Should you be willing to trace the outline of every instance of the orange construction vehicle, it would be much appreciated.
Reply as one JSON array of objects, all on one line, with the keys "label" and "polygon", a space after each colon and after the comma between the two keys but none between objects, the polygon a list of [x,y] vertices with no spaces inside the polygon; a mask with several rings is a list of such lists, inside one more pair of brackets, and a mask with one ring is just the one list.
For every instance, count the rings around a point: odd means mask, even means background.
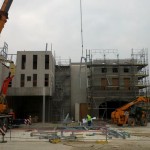
[{"label": "orange construction vehicle", "polygon": [[143,104],[143,103],[145,104],[149,102],[149,99],[146,97],[141,97],[143,96],[139,97],[133,101],[122,106],[123,107],[118,108],[114,111],[111,113],[111,117],[112,123],[116,124],[121,126],[126,124],[130,126],[133,126],[137,124],[142,126],[146,126],[147,124],[147,111],[143,109],[144,108],[140,105],[139,107],[139,104]]}]

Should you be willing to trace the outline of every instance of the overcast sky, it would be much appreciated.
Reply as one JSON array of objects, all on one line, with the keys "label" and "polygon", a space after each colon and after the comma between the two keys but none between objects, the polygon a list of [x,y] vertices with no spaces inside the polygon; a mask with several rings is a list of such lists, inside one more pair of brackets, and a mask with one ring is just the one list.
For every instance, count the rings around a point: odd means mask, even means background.
[{"label": "overcast sky", "polygon": [[[26,50],[29,51],[44,51],[47,43],[48,43],[48,50],[52,49],[51,48],[51,42],[57,58],[59,56],[64,59],[71,58],[73,62],[76,61],[80,61],[81,55],[81,33],[80,0],[14,0],[11,7],[9,11],[9,19],[4,28],[1,34],[0,41],[1,48],[5,40],[9,46],[9,53],[14,53],[14,54],[18,51]],[[149,50],[150,44],[150,0],[82,0],[83,29],[84,51],[87,49],[117,49],[119,54],[119,58],[127,58],[131,56],[131,48],[137,49],[148,48]],[[3,0],[0,0],[2,5]]]}]

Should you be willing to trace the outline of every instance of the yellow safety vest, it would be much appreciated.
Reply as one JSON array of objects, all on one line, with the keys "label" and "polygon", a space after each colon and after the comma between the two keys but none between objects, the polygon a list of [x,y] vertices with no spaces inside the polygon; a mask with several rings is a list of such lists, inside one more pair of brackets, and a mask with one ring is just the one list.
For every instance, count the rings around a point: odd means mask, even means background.
[{"label": "yellow safety vest", "polygon": [[91,116],[89,115],[87,115],[87,121],[91,121]]}]

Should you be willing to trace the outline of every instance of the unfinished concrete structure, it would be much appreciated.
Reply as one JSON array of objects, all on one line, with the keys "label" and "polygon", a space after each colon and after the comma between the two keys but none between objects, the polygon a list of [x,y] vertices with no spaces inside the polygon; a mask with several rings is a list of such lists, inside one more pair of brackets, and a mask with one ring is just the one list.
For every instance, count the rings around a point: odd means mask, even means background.
[{"label": "unfinished concrete structure", "polygon": [[[70,117],[76,120],[80,120],[85,117],[87,113],[92,113],[94,116],[102,118],[110,118],[110,112],[127,102],[133,100],[135,97],[140,96],[147,95],[147,88],[149,87],[148,78],[149,73],[148,68],[148,49],[144,49],[140,50],[131,50],[131,58],[127,59],[120,59],[117,50],[90,50],[86,52],[86,57],[82,57],[82,62],[72,63],[71,60],[55,59],[51,51],[17,51],[16,72],[15,77],[8,92],[7,100],[8,98],[9,107],[14,109],[18,118],[25,118],[27,115],[38,116],[39,121],[58,121],[63,120],[68,113]],[[2,84],[3,78],[2,71],[0,77]],[[108,57],[109,55],[113,55],[113,57]],[[2,70],[4,69],[0,66]]]},{"label": "unfinished concrete structure", "polygon": [[[71,102],[71,70],[70,68],[71,60],[64,60],[60,59],[56,60],[55,59],[51,51],[17,51],[17,59],[15,60],[16,68],[16,73],[14,78],[12,82],[10,83],[7,95],[7,97],[9,108],[13,108],[16,114],[16,118],[25,118],[30,115],[39,119],[37,120],[39,121],[47,122],[52,121],[58,121],[62,120],[69,113],[70,115],[71,106],[70,108]],[[2,85],[3,81],[8,75],[8,69],[4,65],[0,64],[1,73],[0,74],[0,84]],[[11,60],[13,55],[8,54],[8,45],[5,43],[1,50],[1,57]]]},{"label": "unfinished concrete structure", "polygon": [[[87,102],[89,103],[91,110],[93,114],[99,117],[105,118],[110,117],[110,112],[111,112],[116,108],[122,105],[125,103],[134,99],[138,96],[147,96],[147,89],[149,85],[148,80],[149,73],[148,66],[148,51],[147,49],[143,49],[141,50],[132,50],[130,59],[119,59],[119,56],[117,50],[91,50],[87,53],[86,57],[87,63],[86,61],[87,67],[87,78],[88,82],[87,89]],[[116,57],[115,59],[109,58],[108,55],[112,55],[112,54]]]},{"label": "unfinished concrete structure", "polygon": [[54,93],[55,89],[55,60],[53,56],[51,51],[18,51],[17,53],[16,70],[16,74],[11,87],[10,87],[8,91],[9,99],[9,106],[14,109],[18,118],[24,118],[30,115],[34,116],[38,116],[40,122],[41,121],[50,121],[50,105],[53,93]]}]

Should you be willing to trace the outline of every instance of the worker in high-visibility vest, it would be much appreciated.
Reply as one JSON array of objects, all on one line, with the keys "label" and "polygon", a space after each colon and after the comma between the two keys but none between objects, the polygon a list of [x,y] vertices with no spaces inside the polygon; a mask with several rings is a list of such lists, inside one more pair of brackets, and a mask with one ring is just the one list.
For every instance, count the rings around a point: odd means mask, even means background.
[{"label": "worker in high-visibility vest", "polygon": [[88,114],[87,113],[87,118],[88,126],[91,126],[92,121],[92,117]]}]

